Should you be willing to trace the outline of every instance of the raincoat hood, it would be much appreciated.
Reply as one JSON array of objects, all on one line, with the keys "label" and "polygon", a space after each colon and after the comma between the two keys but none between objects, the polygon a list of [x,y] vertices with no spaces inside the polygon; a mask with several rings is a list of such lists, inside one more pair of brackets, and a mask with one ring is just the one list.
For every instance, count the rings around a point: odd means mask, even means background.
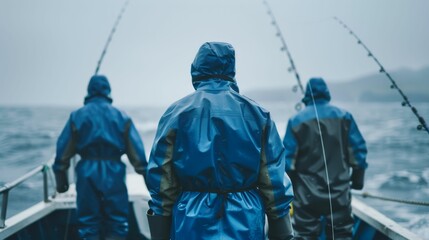
[{"label": "raincoat hood", "polygon": [[236,84],[235,77],[235,51],[233,47],[229,43],[217,42],[205,42],[200,48],[191,66],[192,83],[195,89],[196,89],[199,82],[211,79],[223,80],[232,82]]},{"label": "raincoat hood", "polygon": [[331,98],[329,90],[323,78],[311,78],[307,84],[306,89],[305,95],[302,101],[305,105],[308,105],[312,103],[312,97],[311,92],[312,90],[313,94],[315,102],[317,102],[324,101],[329,102]]},{"label": "raincoat hood", "polygon": [[105,99],[109,102],[111,103],[113,101],[110,95],[111,89],[107,77],[106,77],[102,75],[95,75],[93,76],[92,76],[89,82],[87,90],[87,95],[84,102],[85,104],[89,101],[97,97],[100,97]]}]

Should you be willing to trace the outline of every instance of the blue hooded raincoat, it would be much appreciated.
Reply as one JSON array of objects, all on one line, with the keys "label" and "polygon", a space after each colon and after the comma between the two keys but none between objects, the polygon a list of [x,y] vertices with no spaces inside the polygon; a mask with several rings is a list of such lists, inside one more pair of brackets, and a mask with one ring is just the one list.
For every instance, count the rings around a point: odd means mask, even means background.
[{"label": "blue hooded raincoat", "polygon": [[161,118],[149,160],[147,181],[152,200],[148,203],[155,215],[172,216],[171,239],[264,239],[265,235],[264,231],[265,213],[271,219],[281,218],[289,214],[289,204],[294,196],[289,178],[284,178],[284,147],[269,113],[251,100],[239,94],[235,79],[235,53],[231,45],[224,43],[205,43],[200,49],[191,67],[192,83],[196,91],[171,105]]},{"label": "blue hooded raincoat", "polygon": [[128,229],[128,195],[125,183],[126,165],[120,160],[123,153],[127,155],[136,172],[143,175],[146,171],[147,163],[142,141],[132,121],[128,116],[111,105],[112,101],[110,97],[110,84],[105,76],[92,76],[88,86],[88,93],[83,107],[71,113],[70,117],[63,130],[57,142],[57,151],[53,168],[56,173],[63,173],[70,167],[70,160],[75,154],[79,154],[81,158],[75,169],[77,177],[76,187],[77,195],[77,211],[80,237],[87,238],[100,235],[100,225],[104,225],[107,236],[126,236]]}]

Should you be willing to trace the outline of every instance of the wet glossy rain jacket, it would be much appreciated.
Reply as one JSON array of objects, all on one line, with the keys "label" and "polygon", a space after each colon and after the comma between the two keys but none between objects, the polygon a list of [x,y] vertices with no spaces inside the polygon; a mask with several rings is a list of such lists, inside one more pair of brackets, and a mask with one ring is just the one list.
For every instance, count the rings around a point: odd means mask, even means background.
[{"label": "wet glossy rain jacket", "polygon": [[[333,208],[347,208],[350,204],[350,169],[365,169],[367,165],[366,160],[367,150],[365,142],[351,114],[329,103],[331,97],[327,86],[323,79],[315,78],[309,81],[303,101],[306,105],[303,110],[289,120],[283,143],[286,149],[286,170],[292,178],[295,196],[294,207],[301,207],[313,205],[322,214],[329,214],[328,191],[322,147],[314,107],[316,107],[322,131],[324,147],[328,169]],[[311,95],[312,89],[315,100],[313,103]],[[309,85],[311,83],[311,91]]]},{"label": "wet glossy rain jacket", "polygon": [[128,214],[128,196],[125,181],[126,165],[120,160],[123,153],[127,155],[136,172],[140,174],[145,174],[147,163],[142,141],[131,119],[125,114],[111,105],[110,86],[106,77],[102,76],[92,76],[88,86],[88,95],[85,99],[85,106],[71,113],[70,117],[57,142],[57,150],[53,170],[59,174],[64,172],[70,167],[70,158],[76,154],[80,155],[81,159],[75,168],[77,176],[76,188],[77,192],[77,204],[78,218],[80,226],[79,231],[81,237],[87,237],[99,235],[99,225],[102,220],[108,234],[122,236],[126,235],[128,228],[127,222]]},{"label": "wet glossy rain jacket", "polygon": [[235,61],[234,50],[231,45],[223,43],[205,43],[200,49],[192,65],[191,72],[193,79],[193,85],[196,91],[171,105],[160,120],[148,167],[148,186],[151,196],[150,207],[156,215],[172,216],[171,239],[264,239],[264,217],[266,212],[269,219],[278,219],[287,215],[293,195],[289,179],[284,177],[284,149],[274,123],[271,119],[269,113],[251,100],[239,94],[235,79]]}]

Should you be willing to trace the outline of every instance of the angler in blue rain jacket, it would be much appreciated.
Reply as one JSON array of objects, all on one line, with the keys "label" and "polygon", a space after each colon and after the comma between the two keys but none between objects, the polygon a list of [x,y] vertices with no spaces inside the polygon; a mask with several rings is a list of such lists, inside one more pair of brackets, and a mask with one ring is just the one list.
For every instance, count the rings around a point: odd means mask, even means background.
[{"label": "angler in blue rain jacket", "polygon": [[[319,220],[322,215],[328,219],[326,233],[332,236],[328,186],[325,168],[324,155],[326,156],[327,169],[329,177],[330,191],[333,213],[335,239],[351,239],[353,220],[351,216],[351,201],[350,188],[362,189],[364,181],[364,171],[367,166],[366,159],[367,150],[365,142],[351,114],[329,103],[331,97],[327,86],[324,80],[320,78],[311,78],[307,85],[305,96],[302,101],[306,104],[306,108],[288,121],[285,138],[283,142],[286,149],[286,170],[292,180],[295,195],[294,206],[294,228],[299,239],[317,239],[321,230]],[[318,123],[322,131],[323,145],[322,144]],[[353,175],[349,176],[352,168]]]},{"label": "angler in blue rain jacket", "polygon": [[289,205],[293,197],[292,189],[289,178],[284,178],[284,149],[274,123],[271,119],[269,113],[251,100],[239,94],[235,79],[235,55],[233,47],[226,43],[209,42],[202,45],[191,67],[192,83],[196,91],[171,105],[161,118],[149,161],[147,183],[152,198],[148,215],[152,237],[159,239],[222,239],[265,239],[264,229],[265,213],[268,217],[269,229],[269,237],[275,239],[289,239],[293,236],[289,217]]},{"label": "angler in blue rain jacket", "polygon": [[79,154],[81,158],[75,169],[77,177],[76,187],[77,195],[77,211],[79,226],[79,234],[82,239],[98,239],[99,235],[104,235],[100,231],[101,225],[105,230],[106,239],[125,239],[128,231],[128,211],[129,204],[127,190],[125,183],[126,166],[121,160],[121,155],[126,154],[137,173],[145,175],[147,164],[142,141],[132,121],[127,115],[111,105],[110,88],[109,82],[105,76],[93,76],[90,80],[88,87],[88,93],[83,107],[71,113],[70,117],[57,142],[57,151],[53,167],[57,182],[57,190],[62,193],[68,190],[68,184],[66,172],[70,165],[70,160],[75,154]]}]

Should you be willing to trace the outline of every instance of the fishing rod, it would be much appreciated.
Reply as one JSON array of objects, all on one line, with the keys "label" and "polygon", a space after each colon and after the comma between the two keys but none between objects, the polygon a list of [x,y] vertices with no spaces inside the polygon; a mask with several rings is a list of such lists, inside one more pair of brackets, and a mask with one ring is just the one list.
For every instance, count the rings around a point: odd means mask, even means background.
[{"label": "fishing rod", "polygon": [[128,5],[129,1],[130,0],[127,0],[122,7],[122,8],[113,26],[109,35],[106,43],[99,59],[97,63],[97,66],[95,71],[95,75],[97,75],[101,66],[103,60],[109,46],[114,34],[115,33],[121,19]]},{"label": "fishing rod", "polygon": [[390,88],[392,89],[396,89],[402,97],[403,98],[402,105],[403,107],[408,106],[417,118],[420,124],[417,126],[417,130],[424,130],[428,133],[429,133],[429,129],[423,117],[419,115],[418,111],[417,110],[410,102],[408,98],[405,94],[399,87],[395,81],[392,77],[386,70],[384,67],[369,49],[363,42],[355,33],[355,32],[350,29],[343,21],[336,17],[333,18],[341,25],[356,39],[358,44],[362,46],[367,52],[368,53],[368,57],[372,58],[379,67],[379,71],[380,73],[384,73],[386,77],[390,80],[391,84]]},{"label": "fishing rod", "polygon": [[[295,85],[292,89],[295,93],[299,88],[302,94],[305,95],[304,89],[300,79],[300,76],[297,70],[291,54],[288,48],[285,40],[275,17],[267,1],[263,0],[263,1],[267,8],[267,13],[271,16],[272,22],[271,22],[275,27],[277,31],[276,35],[280,38],[282,45],[281,51],[285,51],[290,64],[288,71],[293,72],[297,81],[298,85]],[[329,182],[328,165],[326,157],[325,149],[322,131],[320,121],[316,104],[312,104],[314,109],[318,127],[323,156],[325,169],[329,199],[329,203],[331,224],[331,230],[332,238],[335,239],[334,226],[333,209],[331,191],[331,187]],[[311,85],[309,84],[309,88],[313,102],[315,102],[315,99]],[[296,103],[295,108],[298,112],[301,108],[301,103]]]},{"label": "fishing rod", "polygon": [[[303,95],[305,94],[303,86],[301,81],[300,76],[297,70],[291,54],[288,48],[285,40],[275,17],[272,11],[270,6],[266,0],[263,0],[263,2],[267,8],[267,12],[270,16],[272,21],[271,20],[272,25],[276,28],[277,33],[276,34],[277,37],[279,37],[282,44],[281,51],[285,52],[291,66],[287,68],[289,72],[293,72],[297,82],[297,85],[294,85],[292,89],[294,93],[295,92],[298,92],[298,87]],[[298,103],[295,105],[295,109],[298,111],[301,109],[301,105],[302,104]]]}]

